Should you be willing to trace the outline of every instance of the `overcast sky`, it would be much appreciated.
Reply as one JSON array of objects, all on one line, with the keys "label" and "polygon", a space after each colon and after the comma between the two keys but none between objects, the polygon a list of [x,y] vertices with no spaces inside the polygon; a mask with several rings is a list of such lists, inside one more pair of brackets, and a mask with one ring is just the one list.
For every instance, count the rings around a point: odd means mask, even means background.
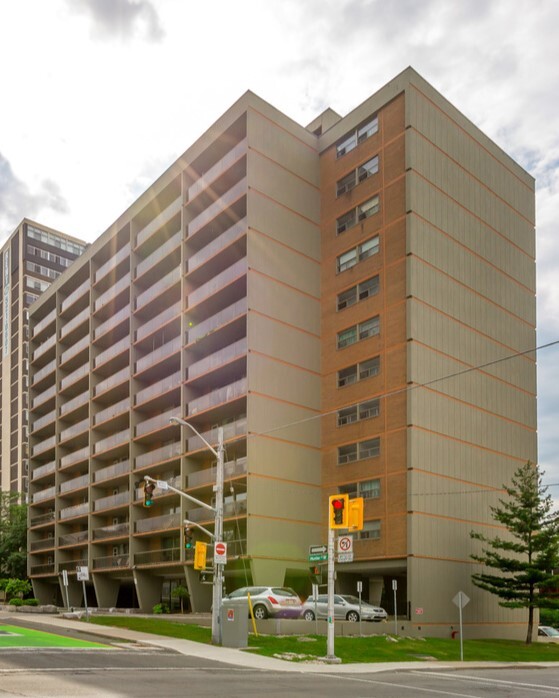
[{"label": "overcast sky", "polygon": [[[236,0],[0,0],[1,109],[0,114],[0,245],[24,216],[92,242],[217,118],[249,88],[304,126],[328,105],[343,116],[410,64],[537,179],[538,346],[559,339],[559,245],[555,234],[559,218],[559,51],[558,47],[559,1],[551,0]],[[539,388],[539,458],[552,494],[559,497],[559,345],[538,352]]]}]

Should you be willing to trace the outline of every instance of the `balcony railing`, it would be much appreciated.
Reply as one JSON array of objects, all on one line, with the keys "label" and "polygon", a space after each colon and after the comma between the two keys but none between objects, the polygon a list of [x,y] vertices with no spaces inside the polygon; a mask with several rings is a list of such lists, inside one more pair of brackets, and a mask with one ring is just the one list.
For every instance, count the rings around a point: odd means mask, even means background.
[{"label": "balcony railing", "polygon": [[34,338],[45,328],[52,322],[56,319],[56,308],[52,309],[45,317],[36,324],[34,328],[32,337]]},{"label": "balcony railing", "polygon": [[54,334],[47,339],[38,347],[34,350],[32,357],[33,362],[38,359],[50,349],[55,346],[58,337]]},{"label": "balcony railing", "polygon": [[75,505],[61,509],[59,513],[59,519],[66,519],[88,514],[89,510],[89,502],[85,502],[80,504]]},{"label": "balcony railing", "polygon": [[92,474],[94,482],[101,482],[129,472],[130,468],[130,462],[128,459],[101,469]]},{"label": "balcony railing", "polygon": [[87,390],[73,398],[60,406],[60,416],[64,416],[70,412],[75,408],[83,405],[87,405],[89,396],[89,392]]},{"label": "balcony railing", "polygon": [[102,540],[119,537],[128,536],[130,531],[130,526],[128,522],[120,523],[93,529],[92,534],[93,540]]},{"label": "balcony railing", "polygon": [[180,442],[166,445],[135,457],[135,470],[146,466],[155,464],[177,457],[181,456],[184,450]]},{"label": "balcony railing", "polygon": [[93,424],[96,425],[113,418],[128,411],[130,407],[130,398],[128,397],[102,410],[93,416]]},{"label": "balcony railing", "polygon": [[48,390],[43,391],[33,398],[32,403],[32,409],[43,403],[47,401],[55,395],[56,395],[56,385],[54,385],[47,389]]},{"label": "balcony railing", "polygon": [[222,289],[236,279],[246,274],[248,269],[247,258],[244,257],[229,267],[213,277],[208,281],[196,289],[189,293],[188,300],[190,306],[195,306],[208,297],[213,295]]},{"label": "balcony railing", "polygon": [[225,308],[216,314],[197,324],[188,330],[188,343],[191,343],[207,335],[214,330],[230,322],[236,318],[247,313],[248,309],[247,299],[244,298]]},{"label": "balcony railing", "polygon": [[181,275],[180,267],[176,267],[157,282],[138,295],[135,302],[135,309],[138,310],[158,296],[166,291],[180,281]]},{"label": "balcony railing", "polygon": [[[235,436],[246,435],[247,427],[247,421],[246,416],[234,422],[223,426],[223,435],[224,441],[234,438]],[[207,448],[206,444],[197,436],[194,436],[188,439],[188,451],[195,451],[203,448]],[[205,441],[212,445],[217,444],[218,436],[218,429],[215,428],[200,434],[205,440]]]},{"label": "balcony railing", "polygon": [[112,388],[128,380],[130,376],[130,368],[127,366],[97,384],[93,389],[93,393],[95,397]]},{"label": "balcony railing", "polygon": [[32,499],[33,504],[53,498],[56,494],[56,486],[52,486],[40,491],[33,494]]},{"label": "balcony railing", "polygon": [[192,236],[220,213],[225,210],[244,195],[247,191],[247,179],[245,177],[236,184],[211,205],[203,211],[190,222],[188,228],[188,235]]},{"label": "balcony railing", "polygon": [[208,409],[230,401],[247,394],[247,381],[246,377],[231,384],[215,390],[207,394],[189,402],[188,407],[188,415],[194,415]]},{"label": "balcony railing", "polygon": [[143,421],[136,425],[135,432],[136,437],[142,436],[156,430],[168,427],[170,418],[175,416],[176,408],[173,407],[172,409]]},{"label": "balcony railing", "polygon": [[90,311],[89,306],[81,311],[61,328],[60,335],[61,340],[85,321],[89,319],[90,315]]},{"label": "balcony railing", "polygon": [[144,242],[154,233],[173,218],[176,214],[180,213],[182,206],[182,202],[181,197],[178,197],[165,209],[155,218],[151,222],[146,225],[144,229],[139,232],[136,238],[136,245],[139,246]]},{"label": "balcony railing", "polygon": [[31,474],[32,478],[32,481],[38,480],[42,477],[55,472],[56,470],[56,461],[52,461],[37,468],[33,469]]},{"label": "balcony railing", "polygon": [[60,442],[65,441],[80,434],[89,429],[89,417],[88,417],[76,423],[60,432]]},{"label": "balcony railing", "polygon": [[135,533],[146,533],[155,531],[180,528],[181,524],[181,518],[180,513],[175,513],[173,514],[165,515],[143,519],[136,522],[135,525]]},{"label": "balcony railing", "polygon": [[96,368],[110,359],[128,350],[130,345],[130,337],[126,336],[118,341],[113,345],[103,351],[94,358],[94,367]]},{"label": "balcony railing", "polygon": [[56,410],[52,410],[38,419],[33,422],[31,429],[32,433],[39,430],[43,427],[53,422],[56,418]]},{"label": "balcony railing", "polygon": [[181,375],[179,371],[169,376],[168,376],[161,380],[144,389],[137,391],[134,396],[135,405],[145,402],[151,398],[160,396],[172,389],[180,386],[181,382]]},{"label": "balcony railing", "polygon": [[[187,489],[191,489],[196,487],[200,487],[212,484],[216,482],[216,467],[210,467],[188,475]],[[247,474],[247,458],[245,457],[234,461],[229,461],[224,464],[224,480]]]},{"label": "balcony railing", "polygon": [[62,391],[85,376],[89,374],[89,363],[86,363],[81,366],[65,377],[61,379],[60,384],[60,388]]},{"label": "balcony railing", "polygon": [[188,199],[191,201],[212,182],[216,179],[247,152],[247,139],[244,138],[208,170],[191,185],[188,191]]},{"label": "balcony railing", "polygon": [[246,233],[247,227],[247,219],[243,218],[229,228],[223,233],[213,240],[207,245],[191,256],[188,260],[188,273],[200,266],[223,249],[229,244]]},{"label": "balcony railing", "polygon": [[70,294],[67,298],[62,301],[61,306],[61,312],[63,313],[77,301],[90,287],[90,279],[88,278]]},{"label": "balcony railing", "polygon": [[164,310],[154,318],[150,320],[137,329],[135,333],[135,340],[136,342],[141,340],[158,330],[169,321],[179,316],[182,308],[182,303],[180,300]]},{"label": "balcony railing", "polygon": [[113,256],[96,271],[94,277],[94,283],[96,283],[107,274],[107,273],[116,268],[119,263],[130,256],[130,243],[127,243]]},{"label": "balcony railing", "polygon": [[120,293],[130,287],[130,272],[123,277],[113,286],[99,296],[94,303],[94,312],[97,312],[102,307],[112,300]]},{"label": "balcony railing", "polygon": [[67,454],[60,459],[60,468],[62,469],[67,467],[80,461],[85,460],[89,457],[89,446],[86,446]]},{"label": "balcony railing", "polygon": [[130,491],[124,491],[111,496],[103,497],[93,501],[93,510],[96,512],[103,510],[112,508],[123,505],[128,504],[130,500]]},{"label": "balcony railing", "polygon": [[51,537],[52,538],[48,538],[36,541],[32,541],[30,544],[30,551],[34,552],[47,549],[51,549],[55,547],[55,539]]},{"label": "balcony railing", "polygon": [[94,329],[93,334],[95,340],[106,332],[116,327],[121,322],[130,318],[130,304],[128,303],[125,307],[121,309]]},{"label": "balcony railing", "polygon": [[32,576],[35,576],[45,574],[54,574],[55,567],[54,563],[46,563],[48,564],[32,565],[30,568],[30,572]]},{"label": "balcony railing", "polygon": [[130,566],[130,558],[129,554],[106,556],[93,559],[93,569],[99,570],[100,569],[129,568]]},{"label": "balcony railing", "polygon": [[76,355],[85,348],[89,346],[90,342],[89,334],[87,334],[69,348],[62,353],[60,357],[60,365],[62,365],[70,359]]},{"label": "balcony railing", "polygon": [[56,442],[56,436],[52,436],[40,442],[34,446],[31,451],[32,455],[35,456],[40,454],[54,447]]},{"label": "balcony railing", "polygon": [[179,562],[181,558],[181,548],[171,548],[134,553],[134,563],[137,565],[142,565],[173,562]]},{"label": "balcony railing", "polygon": [[[246,500],[239,500],[235,502],[224,504],[223,513],[224,518],[230,518],[246,514],[247,508]],[[194,522],[197,522],[214,520],[214,516],[212,512],[202,507],[188,510],[188,519]]]},{"label": "balcony railing", "polygon": [[88,541],[88,530],[77,532],[60,536],[59,537],[59,546],[78,545]]},{"label": "balcony railing", "polygon": [[246,354],[248,349],[247,338],[242,338],[236,342],[205,357],[197,362],[192,363],[188,368],[188,379],[190,380],[222,366],[225,364]]},{"label": "balcony railing", "polygon": [[156,364],[180,350],[181,346],[181,338],[179,336],[138,360],[135,365],[135,373],[139,373]]},{"label": "balcony railing", "polygon": [[44,378],[55,370],[56,366],[56,359],[54,359],[48,363],[33,375],[33,381],[32,386],[34,386],[40,382]]},{"label": "balcony railing", "polygon": [[66,561],[59,563],[59,570],[66,570],[71,572],[75,572],[77,568],[83,566],[87,566],[88,563],[87,558],[82,558],[78,559],[74,559],[69,561]]},{"label": "balcony railing", "polygon": [[89,484],[90,479],[88,474],[86,474],[61,483],[60,484],[60,494],[71,492],[78,489],[85,487]]},{"label": "balcony railing", "polygon": [[162,245],[146,258],[137,264],[135,276],[137,278],[139,277],[157,263],[168,256],[181,242],[182,235],[180,231],[178,231]]},{"label": "balcony railing", "polygon": [[121,431],[106,438],[100,440],[94,443],[94,453],[99,453],[103,451],[108,450],[113,447],[124,443],[129,441],[130,437],[130,429],[128,428]]},{"label": "balcony railing", "polygon": [[55,519],[55,512],[47,512],[49,513],[42,514],[38,516],[32,517],[30,519],[30,523],[31,527],[45,524],[54,523]]}]

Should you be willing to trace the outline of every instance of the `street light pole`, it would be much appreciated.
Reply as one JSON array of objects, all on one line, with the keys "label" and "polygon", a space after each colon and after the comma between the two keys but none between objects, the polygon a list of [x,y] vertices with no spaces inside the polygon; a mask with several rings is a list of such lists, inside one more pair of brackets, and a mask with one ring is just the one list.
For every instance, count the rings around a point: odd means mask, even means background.
[{"label": "street light pole", "polygon": [[[209,444],[207,440],[189,423],[180,417],[171,417],[170,422],[187,427],[195,433],[217,458],[216,474],[216,482],[214,486],[215,504],[214,544],[223,541],[223,495],[224,471],[224,460],[223,427],[218,427],[218,441],[217,450]],[[219,616],[222,603],[223,581],[223,564],[216,563],[215,546],[214,549],[214,569],[212,617],[212,644],[221,645],[222,636]]]}]

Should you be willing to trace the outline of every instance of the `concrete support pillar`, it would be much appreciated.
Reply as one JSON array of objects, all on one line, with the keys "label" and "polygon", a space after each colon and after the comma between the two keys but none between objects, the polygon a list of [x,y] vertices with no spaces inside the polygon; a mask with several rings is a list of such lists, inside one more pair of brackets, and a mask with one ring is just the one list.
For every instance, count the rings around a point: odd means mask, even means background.
[{"label": "concrete support pillar", "polygon": [[37,598],[41,605],[51,605],[49,604],[60,606],[66,603],[63,601],[61,599],[66,597],[61,597],[60,593],[59,580],[57,579],[48,581],[43,579],[32,579],[32,584],[34,597]]},{"label": "concrete support pillar", "polygon": [[151,613],[153,606],[161,602],[161,597],[162,583],[161,578],[155,576],[149,573],[134,569],[133,572],[137,596],[140,610],[146,613]]},{"label": "concrete support pillar", "polygon": [[374,577],[369,579],[369,603],[376,605],[380,605],[382,594],[383,589],[384,581],[382,577]]},{"label": "concrete support pillar", "polygon": [[[68,591],[69,606],[80,608],[84,607],[83,588],[82,581],[78,582],[75,578],[69,578]],[[60,580],[60,587],[63,599],[64,606],[66,606],[66,593],[61,577]]]},{"label": "concrete support pillar", "polygon": [[[184,565],[184,572],[188,590],[190,594],[190,603],[193,612],[210,612],[212,603],[212,584],[202,584],[200,581],[200,572],[192,568],[194,567]],[[207,579],[213,581],[213,575],[207,575]]]},{"label": "concrete support pillar", "polygon": [[93,583],[97,599],[98,605],[101,608],[110,608],[116,606],[120,585],[119,581],[103,574],[93,574]]}]

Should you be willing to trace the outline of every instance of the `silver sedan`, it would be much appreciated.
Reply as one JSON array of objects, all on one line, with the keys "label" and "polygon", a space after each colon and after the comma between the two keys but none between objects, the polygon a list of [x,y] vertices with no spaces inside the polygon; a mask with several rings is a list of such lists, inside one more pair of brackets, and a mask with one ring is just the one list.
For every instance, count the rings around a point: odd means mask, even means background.
[{"label": "silver sedan", "polygon": [[[358,597],[350,595],[344,595],[334,594],[334,618],[340,620],[347,620],[351,622],[357,622],[360,618],[365,621],[372,621],[379,622],[387,619],[387,612],[382,608],[362,601],[360,607]],[[327,594],[317,596],[316,605],[311,596],[305,601],[301,615],[305,620],[326,619],[328,615],[327,600]]]}]

